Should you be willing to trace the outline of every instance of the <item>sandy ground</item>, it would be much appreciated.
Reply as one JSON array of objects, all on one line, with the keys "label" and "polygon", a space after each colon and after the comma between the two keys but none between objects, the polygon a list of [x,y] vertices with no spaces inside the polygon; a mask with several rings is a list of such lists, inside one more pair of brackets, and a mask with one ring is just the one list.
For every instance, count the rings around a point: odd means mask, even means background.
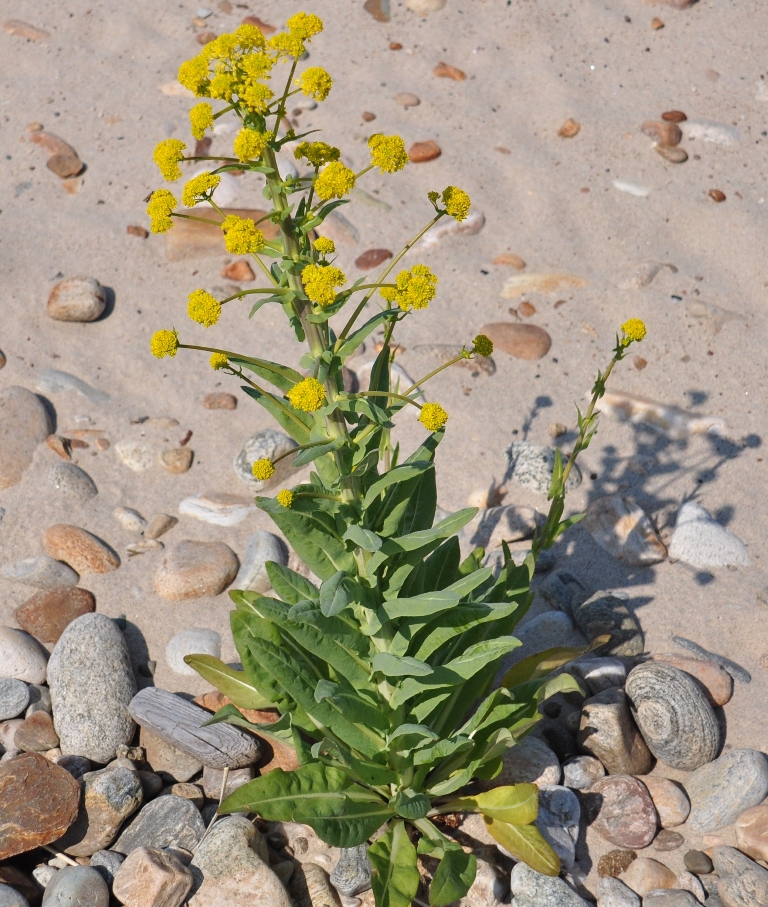
[{"label": "sandy ground", "polygon": [[[768,534],[762,437],[766,421],[766,137],[768,105],[760,100],[768,40],[768,12],[762,2],[700,2],[684,11],[629,0],[571,3],[560,0],[450,0],[443,11],[421,18],[393,0],[391,23],[376,23],[357,0],[320,0],[312,7],[326,19],[326,30],[311,46],[311,62],[328,67],[336,82],[328,103],[302,115],[301,125],[319,129],[358,167],[368,159],[363,138],[375,131],[401,133],[407,143],[435,139],[443,156],[392,177],[367,176],[362,186],[390,206],[387,210],[355,202],[343,211],[361,238],[341,247],[340,264],[356,278],[355,257],[370,247],[398,248],[430,215],[425,193],[452,183],[465,187],[487,222],[478,236],[449,238],[421,257],[441,277],[439,299],[402,328],[403,366],[416,378],[435,364],[412,350],[424,342],[467,342],[483,323],[512,318],[500,290],[514,269],[490,264],[503,251],[518,253],[531,271],[562,271],[588,279],[585,289],[526,295],[553,341],[549,356],[533,363],[496,354],[497,374],[473,378],[459,369],[438,376],[430,392],[452,415],[439,458],[440,504],[453,509],[504,472],[504,448],[516,437],[548,444],[550,422],[574,423],[574,409],[609,356],[618,324],[635,315],[648,323],[644,371],[622,362],[611,386],[696,412],[723,416],[732,428],[728,440],[702,436],[674,443],[647,429],[606,420],[582,462],[586,482],[568,501],[575,510],[614,490],[629,490],[668,536],[679,504],[692,495],[748,545],[751,567],[702,573],[679,563],[627,571],[581,531],[573,531],[558,558],[589,587],[623,589],[646,634],[649,651],[669,651],[671,634],[680,634],[741,663],[753,676],[727,707],[728,745],[768,749],[768,672],[758,661],[768,650],[764,608],[755,597],[768,583],[763,565]],[[161,236],[143,240],[126,234],[128,224],[146,224],[143,198],[161,183],[150,155],[158,139],[188,136],[186,114],[192,102],[158,90],[197,49],[196,32],[232,30],[247,13],[277,25],[301,6],[272,0],[213,14],[201,30],[192,24],[196,3],[6,0],[2,13],[46,29],[52,36],[39,44],[1,32],[0,146],[2,299],[0,345],[8,360],[0,385],[36,388],[37,374],[50,367],[72,373],[112,396],[102,408],[69,391],[50,395],[60,434],[90,423],[113,441],[146,436],[161,450],[193,430],[194,466],[185,476],[130,472],[111,451],[75,451],[101,493],[81,508],[60,501],[45,476],[56,455],[42,445],[21,484],[0,493],[2,562],[42,553],[41,532],[54,522],[70,521],[97,533],[122,553],[133,538],[111,516],[116,505],[175,513],[182,497],[205,490],[245,493],[230,465],[243,440],[270,419],[244,397],[236,412],[204,410],[200,398],[214,389],[237,390],[192,352],[158,363],[147,350],[152,331],[175,325],[187,342],[200,342],[204,331],[185,318],[186,294],[197,287],[220,288],[224,255],[169,263]],[[181,627],[206,626],[227,634],[228,596],[171,604],[154,594],[152,580],[159,554],[125,558],[118,572],[82,580],[108,615],[126,614],[136,662],[157,661],[155,682],[173,690],[200,691],[202,682],[170,673],[163,656],[166,643]],[[690,159],[681,166],[661,160],[638,125],[672,108],[739,129],[734,146],[685,139]],[[214,331],[219,345],[296,364],[298,349],[277,307],[265,307],[252,322],[230,309]],[[88,274],[113,290],[114,307],[93,324],[66,324],[45,317],[45,299],[58,277]],[[24,131],[35,120],[73,145],[87,165],[80,194],[68,196]],[[256,514],[231,530],[184,518],[165,540],[221,539],[242,555],[248,536],[267,519]],[[0,580],[0,621],[8,624],[30,590]],[[644,260],[673,263],[646,288],[620,288]],[[461,68],[469,78],[459,83],[431,74],[439,60]],[[505,502],[545,506],[544,499],[512,487]],[[170,431],[131,422],[145,416],[178,419]],[[690,314],[692,300],[727,310],[708,319]],[[560,138],[556,131],[568,116],[582,124],[576,138]],[[407,111],[392,100],[401,90],[415,93],[422,104]],[[648,188],[647,198],[616,190],[615,178]],[[404,444],[413,445],[422,433],[410,419],[400,432]],[[237,205],[259,204],[258,190],[244,186]],[[726,193],[721,205],[707,197],[713,187]],[[652,31],[652,16],[662,17],[666,27]]]}]

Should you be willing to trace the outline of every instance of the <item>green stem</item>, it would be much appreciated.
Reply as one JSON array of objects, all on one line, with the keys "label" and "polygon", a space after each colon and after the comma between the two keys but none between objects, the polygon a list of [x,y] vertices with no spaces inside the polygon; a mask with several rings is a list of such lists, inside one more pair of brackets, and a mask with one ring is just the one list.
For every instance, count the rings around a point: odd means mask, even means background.
[{"label": "green stem", "polygon": [[214,225],[221,227],[221,222],[212,221],[198,216],[183,214],[176,212],[172,212],[170,216],[174,217],[193,220]]},{"label": "green stem", "polygon": [[257,294],[264,294],[268,293],[274,295],[274,294],[287,293],[291,291],[287,288],[260,288],[246,289],[242,290],[238,293],[219,301],[221,305],[233,300],[241,298],[246,295]]},{"label": "green stem", "polygon": [[378,391],[366,391],[362,392],[358,392],[354,394],[344,395],[344,399],[354,399],[360,397],[377,396],[381,396],[393,399],[399,399],[416,406],[419,410],[423,407],[410,397],[389,391],[390,392]]},{"label": "green stem", "polygon": [[407,395],[418,388],[427,381],[440,372],[463,360],[465,357],[460,354],[435,369],[414,384],[404,392]]}]

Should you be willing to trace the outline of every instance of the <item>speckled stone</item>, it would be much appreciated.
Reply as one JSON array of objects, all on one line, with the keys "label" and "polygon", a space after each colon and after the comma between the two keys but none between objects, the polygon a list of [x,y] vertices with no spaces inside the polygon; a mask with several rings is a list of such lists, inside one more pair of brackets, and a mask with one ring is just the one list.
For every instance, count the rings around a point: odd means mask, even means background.
[{"label": "speckled stone", "polygon": [[563,784],[571,789],[582,790],[588,790],[597,781],[606,776],[605,768],[596,757],[583,755],[574,758],[563,764]]},{"label": "speckled stone", "polygon": [[638,857],[628,868],[622,876],[622,881],[634,891],[642,896],[646,895],[649,891],[657,889],[668,889],[674,886],[676,879],[675,873],[659,861],[644,857]]},{"label": "speckled stone", "polygon": [[284,433],[273,429],[261,429],[246,440],[234,460],[233,466],[236,474],[242,483],[254,493],[260,493],[266,489],[276,487],[293,473],[292,466],[293,456],[287,456],[276,465],[274,475],[265,481],[257,481],[252,474],[252,464],[263,457],[273,461],[296,447],[296,442]]},{"label": "speckled stone", "polygon": [[637,859],[637,853],[630,850],[613,850],[601,857],[598,862],[598,874],[601,878],[614,877],[621,875],[633,861]]},{"label": "speckled stone", "polygon": [[173,852],[149,848],[138,848],[133,850],[120,867],[115,877],[113,887],[113,895],[126,907],[181,907],[193,885],[193,874]]},{"label": "speckled stone", "polygon": [[610,688],[585,701],[583,706],[577,739],[580,749],[599,759],[609,774],[646,774],[652,766],[652,756],[632,718],[624,690],[617,688]]},{"label": "speckled stone", "polygon": [[618,879],[610,877],[604,877],[598,882],[596,891],[597,897],[597,907],[641,907],[641,900],[639,896]]},{"label": "speckled stone", "polygon": [[107,573],[120,567],[120,558],[110,546],[86,530],[69,524],[57,524],[46,530],[43,535],[43,545],[48,555],[64,562],[82,575]]},{"label": "speckled stone", "polygon": [[357,847],[340,849],[339,859],[330,876],[330,881],[339,893],[352,897],[371,888],[372,867],[368,855],[368,845],[364,843]]},{"label": "speckled stone", "polygon": [[37,445],[46,439],[53,429],[48,411],[40,398],[26,388],[12,385],[0,391],[0,490],[11,487],[20,481],[26,469],[31,463]]},{"label": "speckled stone", "polygon": [[239,565],[238,559],[232,550],[222,542],[210,542],[187,540],[182,540],[167,552],[157,569],[154,580],[155,591],[163,598],[172,601],[181,601],[193,598],[218,595],[229,585],[236,576]]},{"label": "speckled stone", "polygon": [[715,870],[721,878],[718,884],[718,893],[725,907],[762,907],[768,903],[768,871],[734,848],[721,846],[714,849],[712,855]]},{"label": "speckled stone", "polygon": [[690,892],[680,889],[675,889],[661,890],[660,889],[648,891],[645,895],[643,901],[643,907],[700,907],[701,902],[694,897]]},{"label": "speckled stone", "polygon": [[[515,441],[506,449],[507,469],[504,480],[512,479],[520,486],[536,493],[545,495],[548,493],[555,461],[555,449],[525,441]],[[573,491],[581,485],[582,477],[578,466],[574,464],[566,484],[567,491]]]},{"label": "speckled stone", "polygon": [[660,822],[662,828],[666,829],[678,826],[685,822],[690,812],[690,804],[683,788],[677,783],[659,776],[646,775],[639,778],[649,790],[658,814]]},{"label": "speckled stone", "polygon": [[640,849],[649,845],[655,836],[657,828],[657,814],[651,798],[645,786],[635,778],[628,775],[614,775],[594,783],[588,795],[596,798],[597,814],[593,823],[593,829],[603,838],[621,848]]},{"label": "speckled stone", "polygon": [[126,856],[139,847],[163,848],[178,847],[193,851],[206,831],[199,809],[189,800],[172,794],[168,794],[151,801],[143,808],[123,831],[110,849]]},{"label": "speckled stone", "polygon": [[728,752],[716,760],[699,768],[685,780],[684,786],[691,803],[691,810],[688,820],[689,826],[703,834],[707,834],[732,823],[744,811],[762,802],[768,794],[768,759],[763,753],[753,749],[741,749]]},{"label": "speckled stone", "polygon": [[91,322],[99,318],[104,311],[106,304],[106,291],[94,277],[73,277],[60,280],[51,290],[48,300],[46,310],[47,316],[57,321]]},{"label": "speckled stone", "polygon": [[98,495],[98,489],[90,475],[74,463],[66,462],[52,464],[48,473],[48,481],[58,490],[62,497],[74,501],[83,502]]},{"label": "speckled stone", "polygon": [[575,623],[590,642],[604,635],[610,636],[610,641],[594,650],[596,655],[635,656],[643,652],[645,643],[642,631],[637,621],[627,608],[624,600],[605,592],[598,592],[585,600],[577,600],[573,603],[572,610]]},{"label": "speckled stone", "polygon": [[23,681],[13,678],[0,677],[0,721],[16,718],[27,708],[30,700],[29,688]]},{"label": "speckled stone", "polygon": [[8,627],[0,626],[0,677],[12,678],[29,683],[44,683],[46,676],[47,654],[35,639],[23,631]]},{"label": "speckled stone", "polygon": [[516,907],[587,907],[587,902],[574,892],[563,879],[550,877],[537,872],[522,862],[517,862],[514,867],[511,874],[511,888],[514,895]]}]

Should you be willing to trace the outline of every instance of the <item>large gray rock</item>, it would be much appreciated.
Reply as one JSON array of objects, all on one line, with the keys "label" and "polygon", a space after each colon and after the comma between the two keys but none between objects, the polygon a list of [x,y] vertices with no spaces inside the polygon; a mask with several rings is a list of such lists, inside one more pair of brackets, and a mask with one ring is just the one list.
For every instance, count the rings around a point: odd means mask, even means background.
[{"label": "large gray rock", "polygon": [[588,907],[587,902],[574,892],[562,879],[546,876],[533,870],[523,862],[519,862],[514,867],[511,874],[511,888],[515,898],[515,907]]},{"label": "large gray rock", "polygon": [[271,587],[270,581],[266,571],[266,562],[274,562],[287,567],[289,555],[287,547],[284,541],[272,533],[263,530],[259,530],[250,537],[237,575],[233,584],[233,588],[244,591],[251,591],[259,593],[266,593]]},{"label": "large gray rock", "polygon": [[48,677],[54,714],[54,725],[59,736],[62,753],[84,756],[98,763],[106,763],[115,757],[116,748],[131,741],[135,728],[128,707],[137,689],[126,644],[115,622],[103,614],[91,613],[77,618],[67,626],[55,647],[48,666]]},{"label": "large gray rock", "polygon": [[199,810],[190,800],[173,794],[169,794],[157,798],[146,805],[123,831],[110,850],[126,855],[139,847],[158,848],[178,847],[191,851],[197,846],[205,832],[205,826]]},{"label": "large gray rock", "polygon": [[576,842],[578,837],[581,810],[578,798],[569,788],[557,785],[545,785],[540,787],[539,802],[539,812],[535,823],[539,830],[555,851],[560,859],[562,870],[569,871],[574,867]]},{"label": "large gray rock", "polygon": [[0,490],[13,486],[20,481],[26,468],[31,464],[35,449],[52,431],[52,423],[46,407],[38,396],[23,387],[12,386],[0,391]]},{"label": "large gray rock", "polygon": [[691,810],[687,821],[689,826],[702,834],[707,834],[732,823],[744,811],[762,802],[768,794],[768,759],[763,753],[753,749],[739,749],[726,753],[714,761],[699,768],[685,780],[684,787],[691,803]]},{"label": "large gray rock", "polygon": [[679,510],[669,549],[669,560],[679,560],[699,569],[729,566],[746,566],[750,563],[747,550],[742,541],[734,534],[718,523],[701,505],[694,501],[687,501]]},{"label": "large gray rock", "polygon": [[58,871],[46,888],[43,898],[43,904],[47,907],[109,907],[109,891],[103,878],[97,870],[87,866],[69,866]]}]

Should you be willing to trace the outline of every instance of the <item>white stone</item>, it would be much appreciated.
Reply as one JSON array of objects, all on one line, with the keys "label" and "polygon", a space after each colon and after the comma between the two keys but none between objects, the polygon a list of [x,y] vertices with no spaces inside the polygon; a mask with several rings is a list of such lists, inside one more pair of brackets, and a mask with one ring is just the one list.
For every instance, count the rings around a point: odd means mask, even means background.
[{"label": "white stone", "polygon": [[271,587],[266,568],[266,562],[274,562],[286,567],[288,563],[288,551],[284,542],[274,534],[261,529],[250,537],[245,553],[241,561],[241,566],[232,588],[265,594]]},{"label": "white stone", "polygon": [[629,194],[639,197],[647,197],[650,193],[650,189],[644,186],[622,179],[615,179],[613,182],[613,186],[620,191]]},{"label": "white stone", "polygon": [[669,548],[669,556],[671,560],[679,560],[698,568],[733,566],[748,566],[749,557],[743,542],[734,534],[718,523],[701,505],[694,501],[688,501],[680,508]]},{"label": "white stone", "polygon": [[142,472],[151,468],[155,463],[155,453],[150,445],[144,442],[127,439],[119,442],[113,446],[118,457],[123,464],[135,472]]},{"label": "white stone", "polygon": [[408,9],[414,12],[422,15],[426,15],[432,12],[441,10],[445,7],[447,0],[407,0],[406,4]]},{"label": "white stone", "polygon": [[193,676],[197,676],[197,672],[184,662],[184,656],[195,654],[210,655],[220,659],[221,653],[221,637],[219,633],[213,630],[201,628],[191,628],[177,633],[169,642],[166,648],[166,659],[169,666],[175,673]]},{"label": "white stone", "polygon": [[238,525],[251,513],[257,508],[246,498],[240,496],[215,492],[205,492],[183,499],[178,506],[180,514],[194,518],[210,524],[228,527]]},{"label": "white stone", "polygon": [[239,479],[252,493],[260,493],[269,488],[275,487],[294,474],[292,467],[293,456],[286,456],[275,465],[275,473],[270,479],[263,481],[256,480],[252,473],[252,464],[263,457],[273,462],[297,446],[295,441],[283,432],[272,429],[263,429],[256,432],[246,440],[234,460],[233,467]]},{"label": "white stone", "polygon": [[702,141],[730,146],[735,146],[739,144],[740,136],[738,128],[716,121],[700,118],[698,119],[690,119],[681,123],[680,127],[686,139],[698,139]]},{"label": "white stone", "polygon": [[433,247],[446,238],[458,235],[475,235],[483,229],[486,219],[483,213],[473,210],[463,221],[459,222],[452,219],[430,229],[417,246],[418,250],[423,251]]},{"label": "white stone", "polygon": [[492,788],[520,783],[534,783],[539,786],[558,785],[561,778],[561,767],[556,755],[541,739],[529,735],[518,742],[502,755],[503,767],[500,774],[490,781],[482,782],[484,787]]},{"label": "white stone", "polygon": [[27,683],[40,684],[46,680],[48,655],[33,637],[23,631],[0,625],[0,676],[17,679]]},{"label": "white stone", "polygon": [[147,525],[146,519],[137,511],[131,508],[125,507],[118,507],[112,512],[119,523],[128,531],[139,533],[143,532]]}]

